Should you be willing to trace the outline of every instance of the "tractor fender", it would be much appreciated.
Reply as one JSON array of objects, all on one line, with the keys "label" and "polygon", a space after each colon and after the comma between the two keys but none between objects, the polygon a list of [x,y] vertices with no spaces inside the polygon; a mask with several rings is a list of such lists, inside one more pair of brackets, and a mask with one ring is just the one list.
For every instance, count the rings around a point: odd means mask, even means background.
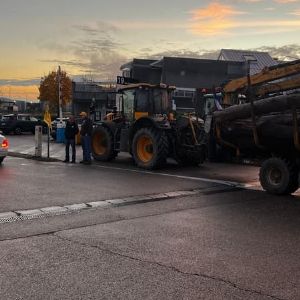
[{"label": "tractor fender", "polygon": [[116,129],[117,131],[117,124],[113,122],[98,122],[95,127],[95,128],[100,127],[104,127],[111,131],[111,132],[114,136]]},{"label": "tractor fender", "polygon": [[139,129],[144,128],[150,128],[165,129],[167,129],[161,126],[160,125],[160,124],[156,122],[151,118],[147,117],[142,117],[135,121],[130,130],[129,137],[130,141],[132,141],[135,134]]}]

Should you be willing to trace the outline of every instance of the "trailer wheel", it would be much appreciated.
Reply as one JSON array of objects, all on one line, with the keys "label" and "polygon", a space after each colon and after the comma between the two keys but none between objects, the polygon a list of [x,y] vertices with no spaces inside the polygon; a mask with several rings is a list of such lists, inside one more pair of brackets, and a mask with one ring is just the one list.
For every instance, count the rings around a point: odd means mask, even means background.
[{"label": "trailer wheel", "polygon": [[153,129],[149,128],[142,128],[138,130],[133,139],[132,151],[134,160],[137,166],[146,169],[157,169],[165,164],[168,152],[168,140],[164,133],[158,130]]},{"label": "trailer wheel", "polygon": [[98,161],[108,161],[112,160],[117,156],[118,152],[114,150],[113,137],[113,136],[110,130],[102,126],[98,126],[98,127],[94,129],[92,136],[92,154],[94,159]]},{"label": "trailer wheel", "polygon": [[298,189],[298,169],[296,166],[296,164],[286,159],[277,157],[273,157],[263,162],[261,167],[259,176],[261,185],[262,185],[263,189],[272,194],[283,195],[290,194],[294,192]]}]

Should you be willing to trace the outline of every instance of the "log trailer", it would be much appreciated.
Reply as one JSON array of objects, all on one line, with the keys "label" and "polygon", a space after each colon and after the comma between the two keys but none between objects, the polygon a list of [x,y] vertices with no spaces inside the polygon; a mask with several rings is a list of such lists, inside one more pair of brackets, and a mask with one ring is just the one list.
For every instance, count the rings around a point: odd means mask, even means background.
[{"label": "log trailer", "polygon": [[[280,195],[293,193],[299,188],[300,154],[300,127],[299,123],[300,115],[300,91],[296,91],[300,86],[300,60],[265,69],[260,73],[231,81],[223,89],[223,104],[226,108],[220,110],[212,109],[211,114],[207,114],[206,123],[210,123],[210,141],[216,142],[215,146],[222,150],[221,154],[230,153],[240,158],[258,159],[261,163],[259,178],[263,189],[270,193]],[[203,95],[204,103],[216,96],[212,96]],[[209,143],[211,150],[214,143]]]}]

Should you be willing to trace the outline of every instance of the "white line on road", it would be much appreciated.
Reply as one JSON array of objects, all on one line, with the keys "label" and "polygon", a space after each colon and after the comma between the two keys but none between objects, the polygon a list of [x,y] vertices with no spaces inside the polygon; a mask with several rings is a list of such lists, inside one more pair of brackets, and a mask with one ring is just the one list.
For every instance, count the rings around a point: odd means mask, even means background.
[{"label": "white line on road", "polygon": [[252,184],[250,183],[242,183],[231,181],[224,180],[212,179],[207,178],[190,176],[178,175],[168,173],[164,173],[147,171],[139,170],[124,168],[108,166],[98,165],[93,165],[96,167],[106,169],[119,170],[136,173],[154,175],[164,176],[168,177],[172,177],[182,179],[198,181],[204,182],[221,184],[234,187],[249,188],[251,188],[257,186],[256,182]]}]

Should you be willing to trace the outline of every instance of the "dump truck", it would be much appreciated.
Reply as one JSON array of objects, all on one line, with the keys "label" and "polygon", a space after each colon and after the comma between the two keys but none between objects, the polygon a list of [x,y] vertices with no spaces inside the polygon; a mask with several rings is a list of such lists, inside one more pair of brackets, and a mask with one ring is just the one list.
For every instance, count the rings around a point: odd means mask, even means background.
[{"label": "dump truck", "polygon": [[119,88],[119,97],[118,110],[116,109],[106,117],[106,120],[99,122],[94,129],[92,136],[92,154],[95,160],[102,161],[109,161],[115,159],[119,152],[127,152],[131,154],[136,165],[141,168],[148,169],[156,169],[161,168],[169,157],[173,158],[181,164],[190,164],[197,165],[203,163],[206,157],[206,136],[203,121],[192,114],[181,116],[176,118],[172,108],[172,94],[175,88],[163,84],[155,85],[144,83],[123,86],[120,90]]},{"label": "dump truck", "polygon": [[300,93],[297,89],[300,85],[300,60],[266,69],[257,74],[233,80],[226,85],[223,90],[222,101],[223,109],[218,109],[215,104],[217,100],[216,93],[203,95],[203,105],[206,109],[206,123],[210,123],[208,147],[212,153],[219,151],[218,156],[224,157],[233,156],[240,158],[248,158],[261,162],[259,178],[263,189],[273,194],[290,194],[296,191],[300,185],[298,181],[300,166],[300,144],[299,129],[300,107]]}]

